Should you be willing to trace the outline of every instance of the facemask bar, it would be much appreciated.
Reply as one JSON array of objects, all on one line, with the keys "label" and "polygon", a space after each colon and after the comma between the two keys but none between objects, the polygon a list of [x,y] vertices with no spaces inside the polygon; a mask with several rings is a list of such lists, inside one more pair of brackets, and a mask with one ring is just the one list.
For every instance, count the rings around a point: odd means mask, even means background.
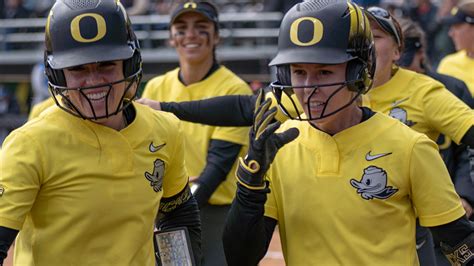
[{"label": "facemask bar", "polygon": [[[136,83],[138,87],[139,83],[140,83],[142,70],[141,69],[134,74],[126,78],[117,81],[86,87],[78,87],[74,88],[62,86],[58,86],[48,82],[50,91],[57,106],[63,110],[71,114],[82,118],[83,119],[95,120],[109,117],[115,115],[127,107],[135,97],[138,89],[135,90],[131,99],[124,100],[132,86]],[[102,88],[104,87],[108,87],[105,102],[106,113],[102,116],[97,116],[91,101],[87,97],[84,91],[97,88]],[[118,105],[112,113],[109,113],[109,105],[108,103],[109,97],[114,85],[122,83],[123,82],[128,82],[125,90]],[[87,100],[89,107],[93,114],[93,116],[87,116],[80,112],[78,108],[70,101],[68,94],[69,91],[78,91],[83,98]]]},{"label": "facemask bar", "polygon": [[[355,97],[354,97],[347,103],[338,108],[334,111],[329,113],[330,114],[325,114],[328,104],[332,98],[349,84],[356,82],[357,81],[347,81],[345,82],[341,82],[328,84],[316,85],[293,86],[289,85],[282,85],[277,82],[274,82],[270,85],[277,101],[279,107],[284,114],[291,119],[295,120],[306,121],[313,121],[322,119],[330,116],[344,109],[352,104],[362,93],[362,91],[358,91]],[[305,115],[308,117],[303,117],[304,111],[297,107],[299,106],[294,100],[294,89],[308,89],[313,88],[311,94],[308,99],[312,97],[318,89],[321,89],[325,87],[329,87],[331,86],[339,86],[334,93],[332,93],[324,103],[324,107],[319,117],[312,117],[311,113]],[[284,102],[283,97],[287,97],[289,101],[290,107],[296,112],[291,112],[291,109],[288,109]],[[310,100],[307,104],[307,109],[310,110]],[[291,114],[298,114],[295,116]]]}]

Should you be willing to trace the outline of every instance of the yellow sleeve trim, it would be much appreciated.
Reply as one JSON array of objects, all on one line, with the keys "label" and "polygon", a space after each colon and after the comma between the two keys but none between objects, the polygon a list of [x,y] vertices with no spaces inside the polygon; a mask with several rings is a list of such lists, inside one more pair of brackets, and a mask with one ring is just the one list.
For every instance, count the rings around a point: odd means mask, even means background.
[{"label": "yellow sleeve trim", "polygon": [[11,229],[20,230],[21,230],[22,226],[22,223],[20,222],[9,219],[8,218],[0,217],[0,226],[6,227]]},{"label": "yellow sleeve trim", "polygon": [[446,224],[455,220],[458,219],[464,215],[465,215],[465,211],[460,202],[456,207],[446,212],[437,215],[425,216],[421,216],[419,217],[420,223],[422,226],[427,227],[439,226],[440,225]]},{"label": "yellow sleeve trim", "polygon": [[458,130],[453,139],[454,142],[459,145],[461,141],[461,140],[469,129],[473,126],[474,126],[474,118],[470,117],[472,118],[466,120],[458,129]]},{"label": "yellow sleeve trim", "polygon": [[270,206],[267,204],[265,204],[264,216],[277,220],[278,220],[278,217],[277,212],[278,214],[277,208],[273,207],[275,206]]}]

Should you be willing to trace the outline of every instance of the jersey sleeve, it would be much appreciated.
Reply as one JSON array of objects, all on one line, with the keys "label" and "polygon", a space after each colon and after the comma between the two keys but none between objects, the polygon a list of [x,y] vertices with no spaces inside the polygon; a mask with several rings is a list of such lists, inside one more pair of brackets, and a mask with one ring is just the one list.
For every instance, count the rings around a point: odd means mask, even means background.
[{"label": "jersey sleeve", "polygon": [[173,140],[174,148],[173,146],[174,151],[163,181],[164,192],[163,197],[168,198],[173,196],[181,192],[188,182],[188,176],[185,165],[184,154],[184,137],[180,127],[179,128],[180,123],[178,119],[176,118],[175,122],[179,125],[175,128],[177,129],[174,135],[170,134],[174,141]]},{"label": "jersey sleeve", "polygon": [[26,217],[34,203],[38,192],[41,186],[41,175],[43,171],[41,152],[36,142],[31,138],[17,131],[9,135],[5,140],[0,155],[0,225],[12,229],[21,230]]},{"label": "jersey sleeve", "polygon": [[423,97],[424,115],[433,126],[435,128],[440,132],[448,136],[458,144],[459,144],[462,138],[469,128],[474,125],[474,113],[471,108],[455,96],[440,84],[439,85],[440,87],[429,90]]},{"label": "jersey sleeve", "polygon": [[455,220],[462,216],[465,212],[461,204],[459,196],[456,193],[448,172],[438,152],[436,144],[424,135],[417,138],[412,148],[409,164],[409,171],[411,191],[411,198],[416,210],[422,226],[429,227],[442,225]]}]

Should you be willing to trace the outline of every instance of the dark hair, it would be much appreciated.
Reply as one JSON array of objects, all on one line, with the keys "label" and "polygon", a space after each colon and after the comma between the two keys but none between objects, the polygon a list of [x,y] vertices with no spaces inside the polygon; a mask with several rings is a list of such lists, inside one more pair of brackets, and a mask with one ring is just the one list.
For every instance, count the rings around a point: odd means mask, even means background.
[{"label": "dark hair", "polygon": [[399,26],[400,25],[403,32],[404,39],[418,39],[421,44],[421,49],[422,47],[424,55],[423,66],[424,68],[429,69],[431,65],[429,61],[429,57],[426,54],[426,49],[427,45],[425,32],[423,30],[420,25],[412,20],[407,18],[404,18],[399,20],[400,22]]}]

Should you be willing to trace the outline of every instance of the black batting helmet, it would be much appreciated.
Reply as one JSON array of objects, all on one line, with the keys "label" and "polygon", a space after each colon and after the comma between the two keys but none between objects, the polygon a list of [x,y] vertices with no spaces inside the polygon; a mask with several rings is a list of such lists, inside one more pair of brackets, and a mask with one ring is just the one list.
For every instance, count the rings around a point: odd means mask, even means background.
[{"label": "black batting helmet", "polygon": [[[73,114],[86,118],[98,119],[102,117],[84,117],[74,106],[65,95],[65,91],[79,88],[71,88],[67,87],[63,69],[81,65],[108,61],[123,60],[123,66],[124,80],[114,82],[114,84],[121,82],[139,83],[142,75],[142,61],[138,41],[134,33],[128,15],[119,0],[57,0],[52,8],[47,19],[45,34],[45,41],[46,47],[44,57],[45,71],[49,81],[50,89],[59,107]],[[132,99],[136,96],[136,89],[130,94],[129,90],[132,85],[129,85],[123,96]],[[124,105],[106,115],[107,117],[120,111],[126,106]],[[62,96],[61,102],[56,99],[57,94]],[[108,84],[111,88],[112,84]]]},{"label": "black batting helmet", "polygon": [[[346,107],[354,101],[361,93],[365,93],[371,86],[375,70],[375,49],[369,22],[362,9],[355,4],[345,0],[309,0],[295,5],[285,14],[280,27],[278,43],[278,53],[269,65],[277,67],[277,81],[271,84],[278,100],[283,92],[290,96],[296,88],[291,86],[290,69],[290,64],[338,64],[347,63],[346,81],[340,84],[346,86],[350,90],[358,93],[356,97],[349,103],[336,111],[326,115],[323,113],[320,118],[296,119],[307,120],[315,120],[329,116]],[[287,112],[286,107],[279,104],[286,114],[295,112]],[[297,104],[290,108],[296,108]]]}]

